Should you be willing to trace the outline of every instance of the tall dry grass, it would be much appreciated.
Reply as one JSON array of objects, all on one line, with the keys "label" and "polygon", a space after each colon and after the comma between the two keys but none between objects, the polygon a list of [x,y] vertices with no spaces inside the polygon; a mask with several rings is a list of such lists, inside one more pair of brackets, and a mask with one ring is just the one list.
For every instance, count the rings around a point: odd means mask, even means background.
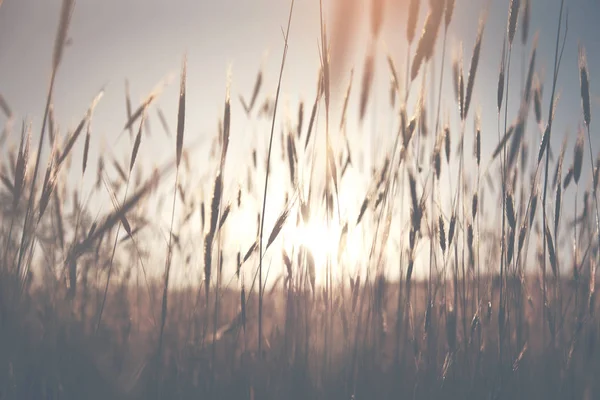
[{"label": "tall dry grass", "polygon": [[[93,112],[102,95],[100,91],[74,130],[63,134],[53,112],[54,78],[64,56],[74,1],[63,0],[51,67],[51,80],[36,154],[32,153],[32,124],[23,120],[20,135],[1,166],[0,391],[5,398],[393,398],[595,398],[599,395],[597,344],[600,334],[595,279],[600,241],[597,195],[600,160],[593,157],[590,93],[592,82],[583,46],[579,49],[581,120],[578,139],[564,142],[551,165],[553,119],[567,27],[563,1],[559,7],[549,110],[543,115],[543,87],[536,45],[550,33],[529,37],[530,19],[536,8],[530,1],[510,1],[504,38],[484,36],[487,12],[482,10],[467,73],[461,49],[446,69],[446,35],[455,17],[455,2],[410,1],[406,24],[405,83],[391,50],[379,55],[382,28],[387,22],[386,1],[371,1],[368,49],[361,69],[350,66],[342,104],[333,103],[331,54],[323,3],[320,8],[319,65],[314,101],[297,103],[297,113],[277,115],[295,2],[291,2],[276,93],[271,98],[263,87],[270,78],[259,68],[250,97],[234,94],[228,81],[223,111],[210,153],[211,168],[194,181],[193,145],[186,142],[187,58],[183,58],[177,115],[165,115],[157,101],[166,82],[162,82],[133,110],[126,80],[124,132],[129,131],[126,163],[107,153],[90,160]],[[356,174],[364,147],[353,139],[352,129],[364,130],[379,78],[390,82],[388,111],[394,121],[391,144],[364,174],[369,183],[357,200]],[[481,111],[476,110],[480,51],[503,41],[496,96],[497,142],[481,130]],[[174,160],[150,172],[145,165],[152,115],[171,139],[170,125],[176,120]],[[230,176],[229,149],[239,144],[232,117],[237,111],[269,132],[255,142]],[[285,242],[296,231],[315,223],[328,228],[338,248],[321,257],[309,243]],[[154,203],[162,203],[159,185],[173,189],[168,234],[148,216]],[[515,68],[511,68],[512,52],[530,52],[528,69],[522,68],[520,93],[514,93]],[[195,286],[175,288],[172,274],[195,266],[200,271]],[[166,241],[163,275],[151,277],[146,270],[157,267],[153,250],[158,240]],[[0,108],[6,121],[1,141],[9,137],[14,117],[8,100],[0,95]],[[442,46],[437,99],[426,77]],[[104,214],[95,215],[86,198],[108,194],[111,203]],[[74,183],[66,177],[74,153],[82,151],[81,179]],[[249,240],[237,234],[240,218],[257,231]],[[85,194],[81,187],[96,164],[95,185]],[[591,170],[589,182],[584,180],[586,130]],[[43,180],[37,180],[45,146],[49,150]],[[375,64],[384,56],[389,76],[379,76]],[[452,79],[454,92],[447,99],[442,89],[445,79]],[[572,215],[565,205],[567,196],[575,198]],[[517,115],[509,115],[515,100],[520,104]],[[540,144],[531,141],[532,133],[540,133]],[[364,247],[355,255],[356,236]],[[473,151],[465,150],[465,140],[472,141]],[[572,148],[573,164],[565,164]]]}]

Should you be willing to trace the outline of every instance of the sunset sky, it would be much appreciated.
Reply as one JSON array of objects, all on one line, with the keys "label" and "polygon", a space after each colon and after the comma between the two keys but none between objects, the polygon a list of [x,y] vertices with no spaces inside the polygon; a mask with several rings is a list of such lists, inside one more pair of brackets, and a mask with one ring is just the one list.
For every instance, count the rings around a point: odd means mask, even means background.
[{"label": "sunset sky", "polygon": [[[134,107],[170,72],[175,77],[157,102],[166,115],[172,132],[176,126],[179,70],[184,53],[188,55],[188,90],[185,143],[201,140],[208,145],[216,133],[218,119],[223,113],[228,67],[231,72],[232,122],[232,159],[247,165],[253,141],[267,142],[267,125],[247,121],[237,96],[249,97],[259,68],[264,65],[263,94],[275,92],[283,47],[283,34],[289,11],[289,2],[281,0],[224,0],[218,1],[166,0],[79,0],[76,4],[70,32],[71,43],[67,49],[56,81],[54,101],[57,118],[63,131],[74,128],[99,89],[105,86],[106,92],[94,115],[91,159],[95,160],[100,151],[109,151],[122,161],[130,151],[129,142],[115,142],[126,120],[124,85],[129,80]],[[0,90],[15,114],[17,127],[25,117],[33,122],[34,141],[39,132],[50,75],[53,44],[61,5],[59,0],[5,0],[0,9]],[[406,62],[406,13],[408,0],[385,0],[384,31],[378,45],[376,82],[366,122],[361,127],[358,122],[358,95],[364,55],[368,43],[370,6],[366,0],[357,0],[360,19],[347,22],[354,46],[343,71],[339,92],[345,90],[349,69],[355,66],[353,94],[355,102],[349,109],[349,128],[358,140],[364,140],[368,155],[379,158],[392,142],[393,136],[380,138],[398,121],[388,108],[389,77],[383,49],[387,48],[402,72]],[[481,110],[484,166],[497,142],[496,88],[503,38],[507,22],[509,0],[457,0],[454,15],[448,34],[443,98],[453,99],[450,61],[462,41],[466,75],[476,35],[478,18],[485,7],[489,10],[466,137],[471,141],[474,110]],[[592,94],[592,134],[595,156],[600,147],[599,103],[597,98],[600,66],[599,2],[595,0],[568,0],[568,33],[557,89],[560,96],[554,128],[553,147],[556,155],[565,133],[569,134],[565,165],[570,166],[578,127],[582,120],[579,90],[578,43],[586,47]],[[283,78],[280,116],[296,115],[298,100],[305,100],[305,111],[314,98],[319,60],[319,0],[296,0],[290,34],[288,55]],[[539,42],[536,69],[544,78],[543,119],[547,119],[560,0],[532,0],[530,34],[526,51],[522,49],[520,25],[512,57],[509,124],[516,118],[523,54],[528,63],[533,35],[539,30]],[[154,163],[171,159],[175,154],[175,141],[164,136],[154,110],[151,114],[152,138],[143,143],[141,152]],[[442,106],[442,116],[450,114],[452,123],[457,123],[455,102]],[[582,181],[587,182],[590,176],[587,141]],[[421,30],[429,1],[422,1],[417,33]],[[438,36],[435,81],[439,79],[441,40]],[[338,7],[329,0],[323,0],[328,17]],[[207,151],[191,155],[200,166]],[[532,112],[527,134],[534,135],[534,122]],[[414,85],[418,90],[421,80],[419,76]],[[564,209],[571,209],[568,198]],[[94,178],[95,161],[90,174]],[[335,30],[333,18],[329,23]]]}]

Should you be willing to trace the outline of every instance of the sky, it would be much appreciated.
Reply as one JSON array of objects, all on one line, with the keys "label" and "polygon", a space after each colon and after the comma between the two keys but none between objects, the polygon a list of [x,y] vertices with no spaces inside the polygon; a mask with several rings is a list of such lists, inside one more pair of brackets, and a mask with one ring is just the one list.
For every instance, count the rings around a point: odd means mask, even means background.
[{"label": "sky", "polygon": [[[57,118],[63,131],[74,128],[97,92],[104,87],[105,94],[94,115],[91,160],[108,151],[122,161],[128,159],[129,147],[116,140],[126,120],[124,86],[128,79],[134,106],[145,97],[160,80],[171,73],[175,77],[157,101],[167,118],[171,131],[175,130],[177,118],[178,73],[185,53],[188,59],[186,143],[203,143],[207,145],[191,156],[201,165],[205,162],[208,145],[216,133],[229,81],[232,100],[232,159],[247,164],[253,142],[265,144],[268,137],[267,125],[247,120],[237,99],[239,94],[249,99],[258,69],[264,67],[264,93],[275,93],[283,48],[283,31],[289,14],[289,2],[281,0],[108,0],[104,1],[80,0],[76,4],[69,35],[71,42],[66,50],[56,81],[54,103]],[[27,119],[33,123],[34,141],[41,124],[51,69],[52,50],[61,4],[61,0],[4,0],[0,10],[0,92],[9,104],[17,122]],[[456,0],[454,17],[448,33],[447,66],[461,43],[466,71],[477,32],[477,21],[484,9],[488,11],[472,105],[481,112],[483,159],[487,160],[497,142],[496,89],[503,35],[506,29],[509,0]],[[592,94],[592,138],[595,156],[600,147],[595,118],[598,114],[596,71],[600,71],[600,50],[597,23],[600,19],[600,2],[593,0],[567,0],[568,32],[557,88],[560,98],[554,127],[553,148],[557,151],[566,134],[568,142],[565,164],[570,165],[578,127],[582,122],[577,51],[579,42],[586,47]],[[406,62],[405,21],[408,0],[386,0],[384,4],[384,28],[377,45],[375,84],[366,121],[358,124],[358,104],[350,104],[349,118],[357,143],[365,149],[369,160],[377,161],[394,139],[389,133],[398,119],[387,108],[389,81],[384,50],[388,51],[402,71]],[[300,99],[310,104],[314,98],[319,60],[319,2],[315,0],[296,0],[291,25],[288,53],[282,83],[282,100],[279,120],[295,113]],[[515,119],[523,67],[529,61],[533,34],[540,31],[536,71],[544,75],[543,116],[547,117],[560,0],[531,0],[530,38],[525,49],[520,42],[520,31],[513,50],[509,96],[509,124]],[[365,50],[369,41],[369,6],[366,0],[356,0],[360,18],[346,21],[353,45],[346,64],[341,66],[337,96],[344,91],[351,66],[355,68],[353,91],[357,98]],[[174,141],[162,134],[157,118],[152,114],[152,138],[143,142],[141,151],[152,164],[171,159],[175,155]],[[453,98],[450,71],[449,67],[445,71],[443,98]],[[455,104],[443,104],[442,113],[456,123]],[[338,6],[330,0],[323,0],[328,18]],[[439,72],[442,45],[439,39],[436,48],[435,67]],[[422,27],[428,1],[423,0],[417,33]],[[528,132],[538,144],[539,136],[532,122]],[[467,126],[467,142],[472,138],[472,120]],[[583,181],[589,180],[589,168],[584,168]],[[566,198],[565,210],[572,199]],[[335,29],[335,19],[328,22]]]}]

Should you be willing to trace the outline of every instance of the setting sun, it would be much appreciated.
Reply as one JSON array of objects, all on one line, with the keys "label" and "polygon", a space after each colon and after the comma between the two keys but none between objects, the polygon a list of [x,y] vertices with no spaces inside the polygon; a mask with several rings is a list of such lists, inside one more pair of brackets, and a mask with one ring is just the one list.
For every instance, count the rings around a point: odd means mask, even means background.
[{"label": "setting sun", "polygon": [[[315,261],[316,277],[317,284],[324,284],[326,271],[327,260],[330,260],[332,268],[332,276],[334,280],[338,280],[342,278],[342,273],[341,266],[338,262],[338,257],[349,265],[352,265],[362,251],[362,244],[357,240],[355,235],[350,235],[346,232],[342,238],[343,227],[335,220],[328,222],[324,219],[311,219],[307,224],[302,223],[298,226],[289,226],[283,239],[285,251],[290,254],[294,253],[303,246],[310,251]],[[340,246],[340,241],[345,242]],[[337,253],[341,248],[341,254]]]}]

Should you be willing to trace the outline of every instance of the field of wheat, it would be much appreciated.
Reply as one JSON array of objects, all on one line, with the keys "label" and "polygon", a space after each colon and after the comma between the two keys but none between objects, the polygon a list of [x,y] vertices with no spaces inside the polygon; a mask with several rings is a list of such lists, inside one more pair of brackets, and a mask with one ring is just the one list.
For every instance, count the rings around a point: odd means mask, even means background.
[{"label": "field of wheat", "polygon": [[[295,24],[294,0],[290,0],[288,20],[283,21],[279,76],[268,76],[260,68],[249,94],[233,91],[230,79],[217,101],[223,110],[212,138],[197,145],[189,136],[189,78],[187,54],[181,54],[177,99],[163,97],[162,82],[137,105],[125,91],[126,114],[117,148],[127,156],[92,152],[94,111],[102,103],[104,90],[89,94],[92,100],[78,124],[66,130],[54,114],[56,78],[64,58],[69,57],[70,28],[76,0],[63,0],[53,50],[43,119],[35,125],[13,114],[9,98],[0,95],[2,129],[0,144],[0,399],[9,399],[525,399],[600,399],[600,325],[595,276],[600,254],[598,187],[600,160],[595,151],[590,74],[583,41],[578,47],[578,87],[563,88],[559,79],[563,56],[568,34],[568,1],[549,2],[556,8],[555,31],[534,33],[530,25],[533,0],[506,0],[503,37],[485,36],[489,14],[484,6],[472,21],[478,34],[457,51],[445,39],[455,18],[455,0],[407,0],[406,20],[396,32],[407,43],[407,54],[397,54],[380,43],[386,0],[369,0],[367,49],[360,65],[343,65],[351,73],[341,73],[336,57],[348,46],[319,1],[319,68],[314,72],[315,96],[282,108],[281,99],[291,25]],[[502,52],[489,96],[497,107],[485,114],[497,116],[484,124],[474,94],[483,46]],[[576,132],[557,146],[553,123],[561,90],[575,90],[579,99]],[[390,122],[380,137],[365,138],[376,82],[387,84],[385,113]],[[149,120],[154,121],[154,134],[168,136],[167,163],[153,166]],[[241,146],[231,118],[261,124],[253,144]],[[553,63],[542,72],[535,53],[541,40],[552,44]],[[366,143],[378,151],[370,169],[362,166]],[[176,102],[177,115],[167,115],[159,104]],[[265,92],[265,80],[279,82],[274,93]],[[522,71],[512,58],[517,52],[525,56]],[[521,91],[515,95],[511,81],[521,79]],[[166,229],[154,216],[169,215]],[[452,82],[452,92],[442,91],[444,81]],[[385,65],[385,74],[376,73],[376,65]],[[100,212],[93,199],[103,199]]]}]

